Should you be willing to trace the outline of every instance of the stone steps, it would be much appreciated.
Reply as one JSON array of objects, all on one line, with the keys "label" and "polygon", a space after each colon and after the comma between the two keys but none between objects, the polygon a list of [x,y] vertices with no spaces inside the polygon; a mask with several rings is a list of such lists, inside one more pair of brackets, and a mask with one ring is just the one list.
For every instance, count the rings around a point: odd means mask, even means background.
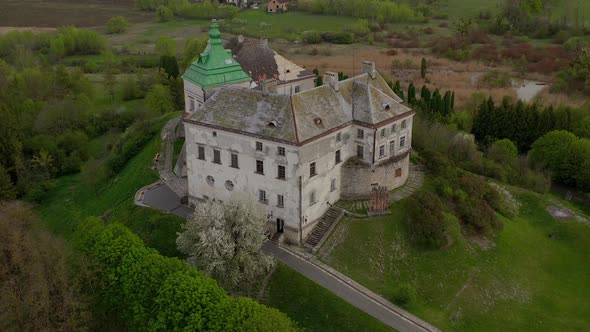
[{"label": "stone steps", "polygon": [[329,235],[328,232],[333,224],[339,220],[343,215],[343,211],[333,206],[328,209],[320,219],[314,228],[305,241],[305,247],[313,250],[322,240],[325,237]]}]

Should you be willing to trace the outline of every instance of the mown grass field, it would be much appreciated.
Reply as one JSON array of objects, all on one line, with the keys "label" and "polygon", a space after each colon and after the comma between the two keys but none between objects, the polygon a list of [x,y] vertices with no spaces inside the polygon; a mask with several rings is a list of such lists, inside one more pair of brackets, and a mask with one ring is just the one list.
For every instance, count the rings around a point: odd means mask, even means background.
[{"label": "mown grass field", "polygon": [[434,251],[418,249],[409,244],[405,228],[406,208],[403,201],[392,206],[392,216],[358,220],[350,219],[342,221],[320,252],[321,259],[352,278],[389,299],[394,301],[395,293],[401,283],[411,284],[417,291],[417,301],[407,309],[445,331],[567,331],[586,330],[590,324],[590,307],[586,303],[590,290],[587,286],[590,267],[586,261],[590,253],[590,225],[571,220],[555,221],[545,210],[546,204],[552,204],[556,198],[524,192],[516,196],[523,204],[520,216],[510,220],[504,219],[504,228],[495,241],[495,246],[485,249],[463,238],[457,220],[449,221],[453,243],[446,248]]}]

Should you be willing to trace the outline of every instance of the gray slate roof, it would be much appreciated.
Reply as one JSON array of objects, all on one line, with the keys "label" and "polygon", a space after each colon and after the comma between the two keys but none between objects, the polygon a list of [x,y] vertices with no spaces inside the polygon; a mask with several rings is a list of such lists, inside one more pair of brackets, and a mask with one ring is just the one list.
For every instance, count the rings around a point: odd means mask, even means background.
[{"label": "gray slate roof", "polygon": [[[411,111],[411,109],[401,104],[401,100],[387,85],[384,79],[378,73],[374,79],[367,73],[339,82],[339,91],[335,91],[330,85],[325,85],[290,96],[274,94],[264,95],[261,91],[234,87],[223,87],[205,102],[204,106],[188,117],[187,122],[196,122],[274,139],[298,144],[323,134],[328,131],[354,121],[363,123],[369,126],[376,125],[397,116]],[[273,121],[277,123],[276,127],[268,125]]]}]

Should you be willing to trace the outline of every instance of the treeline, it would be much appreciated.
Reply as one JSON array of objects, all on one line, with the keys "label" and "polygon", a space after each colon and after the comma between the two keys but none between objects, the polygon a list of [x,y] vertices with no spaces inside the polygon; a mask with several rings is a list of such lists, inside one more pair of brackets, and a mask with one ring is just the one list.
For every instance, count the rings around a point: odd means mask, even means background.
[{"label": "treeline", "polygon": [[363,0],[298,0],[297,5],[298,10],[306,11],[318,14],[326,14],[365,18],[369,18],[381,24],[387,23],[408,22],[423,22],[430,11],[428,6],[424,5],[417,8],[414,8],[405,3],[399,3],[391,1]]},{"label": "treeline", "polygon": [[147,248],[139,238],[122,225],[116,223],[107,225],[101,220],[90,218],[81,224],[73,238],[77,248],[93,260],[97,267],[98,282],[95,286],[94,293],[97,297],[97,310],[101,310],[107,316],[121,317],[132,330],[209,331],[297,331],[296,326],[288,317],[276,310],[259,304],[249,298],[232,298],[210,278],[178,259],[163,257],[154,250]]},{"label": "treeline", "polygon": [[526,104],[521,101],[512,102],[508,99],[504,99],[500,104],[496,105],[491,97],[481,103],[473,120],[472,133],[477,141],[485,147],[498,139],[509,139],[515,143],[520,153],[525,153],[529,151],[533,143],[539,138],[550,131],[561,129],[571,131],[573,130],[574,123],[571,109],[567,108],[557,110],[550,106],[544,107],[535,103],[531,104]]},{"label": "treeline", "polygon": [[135,3],[138,9],[145,11],[157,11],[160,20],[165,21],[164,17],[170,13],[177,16],[192,19],[232,18],[238,13],[238,9],[233,6],[219,6],[217,1],[204,0],[204,1],[196,3],[191,2],[188,0],[136,0]]},{"label": "treeline", "polygon": [[443,96],[438,88],[433,92],[425,85],[423,85],[420,91],[420,98],[417,98],[416,88],[413,83],[409,83],[407,91],[407,95],[405,95],[403,90],[399,81],[396,81],[395,84],[388,82],[388,84],[394,92],[410,106],[419,111],[424,115],[431,119],[437,119],[447,123],[454,110],[455,96],[454,91],[446,91]]},{"label": "treeline", "polygon": [[72,27],[63,27],[58,30],[57,34],[43,33],[34,33],[30,31],[13,31],[0,36],[0,57],[12,64],[16,65],[21,68],[33,65],[44,60],[49,60],[53,61],[68,55],[80,55],[99,54],[107,48],[107,39],[94,31],[82,30]]}]

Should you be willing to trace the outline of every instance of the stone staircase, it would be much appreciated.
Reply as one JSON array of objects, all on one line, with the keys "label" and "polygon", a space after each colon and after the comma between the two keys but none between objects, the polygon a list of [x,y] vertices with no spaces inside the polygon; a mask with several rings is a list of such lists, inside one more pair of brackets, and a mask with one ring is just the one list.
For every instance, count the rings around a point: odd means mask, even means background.
[{"label": "stone staircase", "polygon": [[[424,167],[421,165],[411,164],[409,168],[409,175],[406,183],[402,186],[390,192],[389,197],[390,204],[397,202],[410,196],[424,185]],[[367,210],[369,206],[369,200],[358,200],[356,201],[339,201],[336,205],[349,211]]]},{"label": "stone staircase", "polygon": [[312,231],[307,237],[304,244],[305,247],[313,251],[317,250],[330,233],[337,222],[341,219],[344,214],[343,210],[335,206],[331,206],[324,214],[320,219]]}]

